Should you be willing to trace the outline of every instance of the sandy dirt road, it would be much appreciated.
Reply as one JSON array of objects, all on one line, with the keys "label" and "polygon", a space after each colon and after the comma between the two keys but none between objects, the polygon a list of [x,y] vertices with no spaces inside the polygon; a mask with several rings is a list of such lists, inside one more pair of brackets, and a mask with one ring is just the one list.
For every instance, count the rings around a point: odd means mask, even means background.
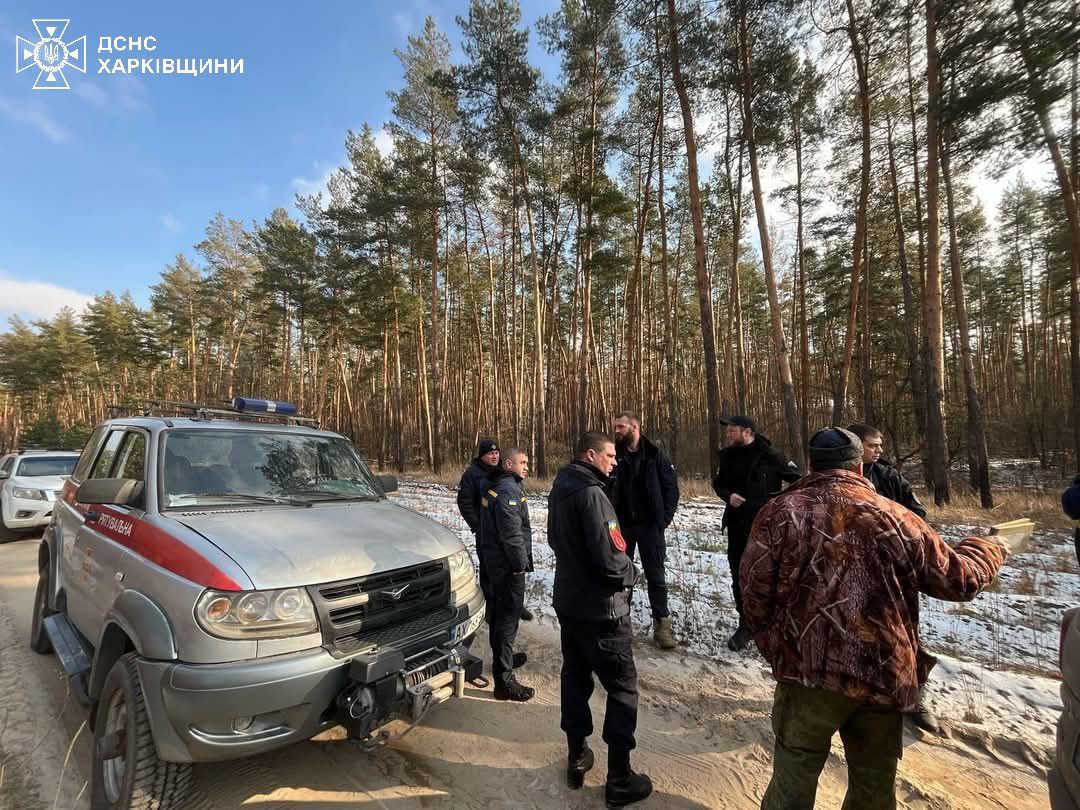
[{"label": "sandy dirt road", "polygon": [[[314,740],[255,759],[197,766],[193,810],[221,810],[246,807],[274,810],[368,806],[393,810],[413,808],[603,808],[604,748],[597,734],[592,741],[599,760],[582,791],[570,792],[563,784],[564,748],[559,726],[557,630],[549,622],[523,625],[521,644],[531,655],[520,679],[538,688],[538,698],[528,704],[497,704],[489,691],[468,687],[466,700],[433,708],[422,726],[373,753],[365,753],[334,730]],[[642,808],[757,808],[770,774],[772,735],[769,724],[772,691],[758,658],[747,657],[742,667],[686,656],[660,655],[643,643],[636,648],[642,694],[635,768],[650,773],[658,789]],[[0,809],[9,810],[86,809],[90,754],[87,712],[67,693],[66,682],[54,658],[35,654],[27,647],[35,576],[37,540],[30,538],[0,545]],[[934,810],[954,808],[1023,810],[1048,807],[1046,784],[1038,768],[989,743],[977,750],[961,740],[910,739],[900,769],[898,792],[901,807]],[[818,808],[839,808],[846,782],[842,753],[836,749],[821,780]],[[603,694],[598,687],[593,711],[599,723]],[[475,649],[486,651],[486,638],[480,638]]]}]

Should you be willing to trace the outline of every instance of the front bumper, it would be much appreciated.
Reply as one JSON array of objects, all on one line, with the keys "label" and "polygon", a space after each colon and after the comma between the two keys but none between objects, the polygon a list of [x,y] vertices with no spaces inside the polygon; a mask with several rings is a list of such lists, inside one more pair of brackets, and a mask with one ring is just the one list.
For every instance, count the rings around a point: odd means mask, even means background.
[{"label": "front bumper", "polygon": [[[303,740],[346,721],[341,712],[349,710],[338,698],[381,680],[377,718],[384,723],[396,715],[415,720],[417,701],[432,705],[455,695],[446,693],[448,671],[454,684],[460,684],[466,663],[476,661],[467,653],[476,629],[483,620],[485,605],[479,590],[469,603],[458,607],[455,619],[443,626],[365,654],[336,659],[324,648],[234,663],[201,665],[145,660],[139,660],[139,671],[159,758],[175,762],[203,762],[247,757]],[[393,680],[403,685],[388,695],[385,686]],[[359,683],[356,677],[369,672],[370,684]],[[405,673],[420,666],[409,682]],[[435,659],[442,661],[435,668],[425,669]]]},{"label": "front bumper", "polygon": [[54,501],[33,500],[9,497],[3,498],[2,511],[3,523],[9,530],[28,529],[48,525],[51,519]]},{"label": "front bumper", "polygon": [[1061,688],[1063,708],[1057,727],[1056,748],[1054,765],[1048,776],[1050,802],[1052,810],[1080,810],[1080,747],[1080,701],[1069,686],[1063,682]]}]

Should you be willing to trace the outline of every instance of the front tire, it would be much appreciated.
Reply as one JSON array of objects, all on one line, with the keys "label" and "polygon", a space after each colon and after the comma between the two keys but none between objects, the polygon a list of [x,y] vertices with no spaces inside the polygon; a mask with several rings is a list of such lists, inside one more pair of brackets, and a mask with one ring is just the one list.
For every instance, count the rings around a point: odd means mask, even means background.
[{"label": "front tire", "polygon": [[35,594],[32,618],[30,645],[32,650],[41,654],[50,654],[53,650],[51,642],[45,630],[44,620],[55,612],[48,608],[48,567],[39,570],[39,579]]},{"label": "front tire", "polygon": [[100,698],[94,731],[91,779],[91,810],[174,810],[184,807],[191,785],[191,768],[189,764],[164,762],[158,758],[145,704],[134,653],[127,653],[118,659],[108,674]]}]

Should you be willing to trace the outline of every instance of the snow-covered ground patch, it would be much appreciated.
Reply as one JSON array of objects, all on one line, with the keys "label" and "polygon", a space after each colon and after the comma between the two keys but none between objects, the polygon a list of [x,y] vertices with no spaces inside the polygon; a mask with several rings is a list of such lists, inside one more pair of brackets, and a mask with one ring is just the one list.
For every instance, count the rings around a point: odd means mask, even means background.
[{"label": "snow-covered ground patch", "polygon": [[[1057,651],[1061,614],[1080,601],[1080,580],[1071,538],[1063,532],[1038,532],[1028,553],[1009,559],[991,590],[968,603],[949,603],[923,597],[921,632],[925,647],[941,659],[930,680],[931,703],[942,718],[976,735],[987,734],[997,738],[1024,739],[1041,751],[1053,746],[1054,726],[1060,710]],[[767,667],[755,651],[731,653],[725,645],[736,625],[725,537],[720,531],[724,504],[708,498],[682,502],[667,533],[669,601],[678,637],[685,651],[766,678]],[[530,494],[529,507],[533,531],[535,572],[529,576],[526,600],[532,610],[554,619],[551,598],[555,560],[547,541],[546,493]],[[473,550],[473,538],[457,511],[455,490],[441,485],[405,482],[395,500],[442,523],[458,533]],[[648,639],[652,626],[647,599],[644,593],[635,596],[632,612],[636,635]],[[950,543],[984,530],[973,526],[945,526],[938,529]]]}]

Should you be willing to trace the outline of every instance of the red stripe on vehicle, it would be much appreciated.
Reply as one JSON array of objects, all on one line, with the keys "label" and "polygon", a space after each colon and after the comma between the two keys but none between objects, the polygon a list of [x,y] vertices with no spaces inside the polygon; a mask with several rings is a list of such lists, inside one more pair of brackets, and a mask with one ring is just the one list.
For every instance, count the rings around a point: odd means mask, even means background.
[{"label": "red stripe on vehicle", "polygon": [[[232,591],[245,590],[238,583],[189,546],[163,529],[139,520],[110,507],[101,506],[94,509],[101,515],[95,523],[91,524],[97,532],[163,568],[194,583],[219,590]],[[81,504],[76,507],[85,514],[88,508]]]}]

